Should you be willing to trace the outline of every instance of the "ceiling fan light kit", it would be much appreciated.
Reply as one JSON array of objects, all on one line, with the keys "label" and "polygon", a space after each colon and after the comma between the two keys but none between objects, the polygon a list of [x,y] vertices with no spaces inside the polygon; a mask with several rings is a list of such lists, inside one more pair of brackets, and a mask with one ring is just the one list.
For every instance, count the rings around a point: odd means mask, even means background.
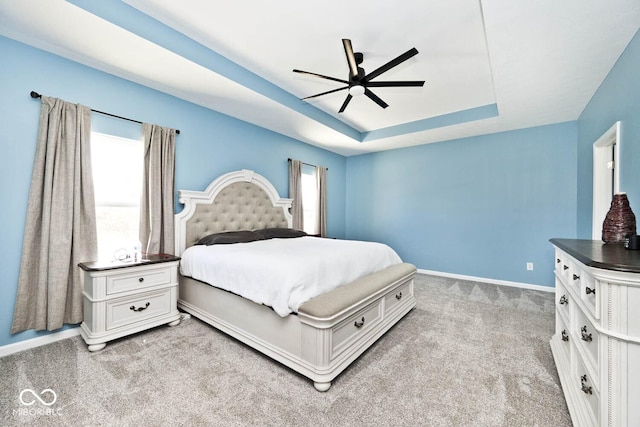
[{"label": "ceiling fan light kit", "polygon": [[357,84],[350,87],[349,88],[349,94],[353,96],[359,96],[364,94],[365,92],[365,88],[361,85]]},{"label": "ceiling fan light kit", "polygon": [[411,49],[366,75],[365,70],[357,65],[362,63],[364,58],[362,53],[353,51],[351,40],[347,39],[342,39],[342,41],[349,69],[349,79],[345,80],[306,71],[294,69],[293,72],[312,76],[345,84],[346,86],[324,92],[303,98],[301,100],[306,100],[347,89],[348,93],[339,111],[340,114],[344,111],[351,100],[355,96],[360,96],[364,94],[382,108],[388,107],[388,104],[372,92],[369,88],[374,87],[422,87],[426,81],[372,81],[374,78],[406,61],[419,53],[415,47]]}]

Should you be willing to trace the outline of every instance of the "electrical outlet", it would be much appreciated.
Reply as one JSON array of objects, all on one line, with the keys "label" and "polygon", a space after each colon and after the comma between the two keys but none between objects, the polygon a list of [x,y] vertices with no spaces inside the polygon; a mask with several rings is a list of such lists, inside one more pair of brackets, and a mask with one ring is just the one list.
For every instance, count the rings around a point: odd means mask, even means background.
[{"label": "electrical outlet", "polygon": [[534,269],[533,263],[531,262],[527,262],[526,265],[526,269],[529,271],[533,271]]}]

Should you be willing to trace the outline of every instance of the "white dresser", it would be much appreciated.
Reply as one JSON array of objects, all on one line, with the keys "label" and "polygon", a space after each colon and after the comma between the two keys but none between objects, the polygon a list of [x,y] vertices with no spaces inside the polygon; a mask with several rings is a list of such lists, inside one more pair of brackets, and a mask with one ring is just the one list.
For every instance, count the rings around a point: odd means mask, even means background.
[{"label": "white dresser", "polygon": [[180,314],[177,309],[178,285],[178,265],[180,258],[170,255],[151,255],[141,262],[134,263],[104,262],[79,263],[79,267],[84,271],[83,293],[84,301],[84,320],[81,325],[81,335],[88,346],[89,351],[102,350],[108,341],[163,324],[174,326],[180,322]]},{"label": "white dresser", "polygon": [[640,251],[628,251],[620,244],[606,244],[598,241],[566,239],[552,239],[551,243],[555,246],[556,330],[550,344],[571,417],[575,426],[640,426]]}]

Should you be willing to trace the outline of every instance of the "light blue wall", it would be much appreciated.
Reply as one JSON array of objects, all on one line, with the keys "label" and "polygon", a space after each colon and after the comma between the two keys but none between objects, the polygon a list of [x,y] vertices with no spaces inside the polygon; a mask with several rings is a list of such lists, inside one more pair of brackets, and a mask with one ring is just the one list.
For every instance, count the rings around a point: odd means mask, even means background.
[{"label": "light blue wall", "polygon": [[[547,239],[555,237],[575,238],[576,222],[576,166],[577,128],[575,122],[566,123],[425,145],[347,158],[347,238],[377,240],[390,244],[402,258],[421,269],[548,286],[553,286],[553,250]],[[526,262],[534,262],[534,271],[526,271]]]},{"label": "light blue wall", "polygon": [[[0,261],[0,346],[41,335],[33,332],[10,335],[31,171],[35,147],[39,103],[28,96],[31,90],[113,113],[179,129],[176,168],[176,188],[202,189],[217,175],[240,168],[252,168],[272,181],[281,194],[287,194],[287,157],[329,167],[329,232],[331,236],[383,241],[395,248],[403,258],[423,269],[548,286],[553,285],[551,237],[590,237],[591,224],[591,144],[618,119],[623,124],[622,190],[627,192],[636,213],[640,213],[640,132],[640,40],[637,34],[576,123],[567,123],[463,139],[353,157],[343,157],[75,63],[10,40],[0,37],[0,85],[3,95],[0,105],[0,146],[5,157],[0,173],[0,187],[5,205],[0,211],[0,236],[5,252]],[[136,137],[138,127],[94,114],[94,129]],[[525,262],[534,262],[534,272],[525,271]]]},{"label": "light blue wall", "polygon": [[617,121],[621,121],[620,182],[620,190],[627,192],[631,207],[635,214],[638,224],[640,224],[640,46],[640,32],[638,32],[629,44],[605,80],[590,101],[578,120],[578,237],[589,239],[591,235],[592,217],[593,143]]},{"label": "light blue wall", "polygon": [[[83,104],[95,109],[179,129],[181,133],[177,139],[176,166],[176,189],[204,189],[211,180],[225,172],[245,168],[252,169],[268,178],[282,195],[288,195],[288,157],[328,167],[328,233],[335,237],[345,237],[345,183],[346,159],[342,156],[320,149],[124,80],[8,39],[0,36],[0,83],[3,98],[0,102],[0,145],[3,156],[0,172],[0,188],[4,205],[0,212],[0,239],[4,252],[0,260],[0,346],[41,335],[30,331],[14,335],[9,334],[15,300],[27,202],[35,147],[40,102],[29,97],[31,89],[46,95]],[[95,129],[102,131],[116,129],[126,136],[135,136],[139,128],[126,122],[94,115]]]}]

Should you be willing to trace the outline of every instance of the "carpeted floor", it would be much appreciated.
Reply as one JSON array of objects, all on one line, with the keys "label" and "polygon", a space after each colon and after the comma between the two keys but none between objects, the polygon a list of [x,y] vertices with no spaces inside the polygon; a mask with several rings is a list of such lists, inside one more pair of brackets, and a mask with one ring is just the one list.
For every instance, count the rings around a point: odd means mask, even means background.
[{"label": "carpeted floor", "polygon": [[[55,425],[78,426],[97,425],[278,426],[572,426],[548,343],[554,328],[554,294],[422,275],[416,275],[417,307],[333,382],[331,389],[325,393],[317,392],[310,381],[193,318],[174,328],[162,327],[112,342],[101,352],[89,353],[80,336],[5,357],[0,359],[0,425]],[[50,407],[37,401],[29,408],[20,403],[20,394],[25,388],[40,392],[48,388],[56,393],[57,399]],[[41,400],[51,403],[53,394],[44,392]],[[27,402],[36,400],[26,393],[22,399]]]}]

